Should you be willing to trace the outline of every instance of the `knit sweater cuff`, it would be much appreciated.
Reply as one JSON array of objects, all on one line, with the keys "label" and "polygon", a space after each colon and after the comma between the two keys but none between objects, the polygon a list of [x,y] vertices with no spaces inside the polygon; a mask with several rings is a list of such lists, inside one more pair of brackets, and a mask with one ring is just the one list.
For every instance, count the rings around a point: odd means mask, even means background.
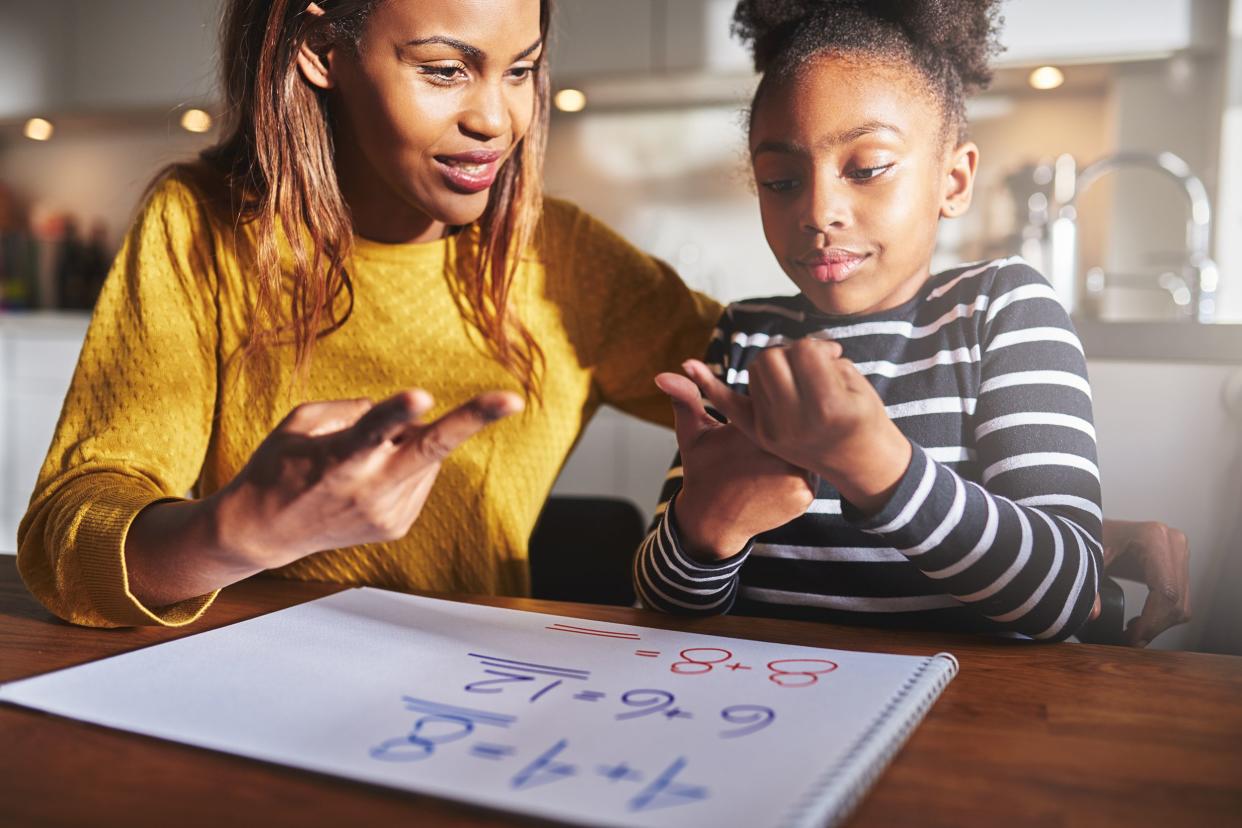
[{"label": "knit sweater cuff", "polygon": [[876,514],[867,516],[852,504],[842,498],[842,515],[847,524],[863,531],[884,536],[894,532],[908,525],[916,511],[922,506],[935,479],[935,468],[933,462],[919,445],[911,443],[912,453],[910,462],[892,495]]},{"label": "knit sweater cuff", "polygon": [[94,497],[81,516],[74,535],[84,583],[94,607],[108,621],[121,626],[182,626],[197,620],[213,602],[219,591],[162,607],[148,608],[131,593],[124,553],[127,534],[134,520],[143,509],[154,503],[180,499],[157,496],[150,492],[117,487],[101,492]]}]

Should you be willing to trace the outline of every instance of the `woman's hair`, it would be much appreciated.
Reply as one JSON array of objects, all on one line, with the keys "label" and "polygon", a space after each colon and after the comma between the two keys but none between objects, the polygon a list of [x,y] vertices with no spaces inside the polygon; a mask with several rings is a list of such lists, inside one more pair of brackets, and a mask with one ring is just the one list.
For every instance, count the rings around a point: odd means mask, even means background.
[{"label": "woman's hair", "polygon": [[998,0],[739,0],[734,13],[733,32],[751,47],[756,69],[765,76],[755,96],[756,102],[771,78],[786,79],[811,59],[828,51],[908,63],[918,71],[943,109],[945,132],[965,139],[965,97],[988,86],[992,76],[989,61],[1000,50],[997,35],[1001,21]]},{"label": "woman's hair", "polygon": [[[299,371],[308,365],[316,340],[343,325],[352,309],[353,287],[345,265],[352,252],[353,230],[350,212],[337,181],[327,95],[303,79],[296,59],[302,42],[317,50],[333,45],[357,49],[369,14],[384,0],[318,0],[322,15],[307,13],[308,0],[230,0],[221,28],[221,58],[227,122],[224,139],[201,154],[202,163],[190,178],[202,180],[202,168],[225,185],[234,222],[255,224],[253,260],[241,264],[255,272],[258,305],[250,322],[249,354],[291,339]],[[535,104],[530,128],[495,180],[485,211],[472,229],[459,235],[450,280],[463,315],[475,326],[498,361],[520,380],[528,395],[536,396],[543,355],[533,337],[511,310],[509,293],[519,261],[534,237],[542,206],[542,162],[546,142],[549,93],[545,49],[534,74]],[[286,290],[278,246],[283,238],[293,252],[285,315],[282,305]],[[551,0],[541,0],[541,35],[547,40]]]}]

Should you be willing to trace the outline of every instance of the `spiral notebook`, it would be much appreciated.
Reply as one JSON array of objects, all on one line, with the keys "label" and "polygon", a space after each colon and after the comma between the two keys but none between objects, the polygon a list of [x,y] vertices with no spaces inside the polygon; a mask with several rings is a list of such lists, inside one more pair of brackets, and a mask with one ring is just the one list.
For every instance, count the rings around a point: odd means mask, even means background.
[{"label": "spiral notebook", "polygon": [[907,656],[825,649],[710,636],[459,603],[364,588],[352,589],[252,620],[0,687],[0,700],[110,727],[304,769],[573,824],[613,826],[818,826],[840,823],[866,792],[955,674],[958,662],[950,655]]}]

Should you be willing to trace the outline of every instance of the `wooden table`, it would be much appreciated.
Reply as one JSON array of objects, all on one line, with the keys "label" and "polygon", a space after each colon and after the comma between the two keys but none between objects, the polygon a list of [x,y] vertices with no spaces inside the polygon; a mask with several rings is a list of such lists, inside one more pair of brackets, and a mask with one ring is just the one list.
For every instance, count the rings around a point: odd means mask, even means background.
[{"label": "wooden table", "polygon": [[[1242,658],[1069,644],[1041,645],[959,636],[729,617],[686,620],[636,610],[523,599],[469,598],[479,603],[600,620],[804,645],[921,654],[949,649],[959,660],[962,669],[848,824],[854,828],[866,826],[1193,826],[1242,825]],[[402,825],[489,826],[531,824],[521,818],[106,729],[0,704],[0,825],[135,825],[285,826]],[[11,557],[0,557],[0,683],[116,654],[251,617],[338,591],[339,587],[256,578],[225,590],[204,621],[188,630],[145,629],[99,630],[72,627],[55,620],[23,590]]]}]

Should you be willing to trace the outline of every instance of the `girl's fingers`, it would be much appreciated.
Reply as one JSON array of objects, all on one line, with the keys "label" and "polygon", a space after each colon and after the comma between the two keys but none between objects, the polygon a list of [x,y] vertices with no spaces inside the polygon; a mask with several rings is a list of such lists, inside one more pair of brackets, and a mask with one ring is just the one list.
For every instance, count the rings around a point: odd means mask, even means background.
[{"label": "girl's fingers", "polygon": [[680,406],[692,411],[702,411],[703,415],[710,419],[703,407],[701,394],[697,385],[692,381],[680,375],[668,371],[657,375],[654,381],[658,388],[670,397],[673,406]]},{"label": "girl's fingers", "polygon": [[749,399],[733,391],[711,373],[705,364],[697,360],[689,360],[683,363],[683,368],[704,395],[717,410],[749,437],[755,439],[753,406]]},{"label": "girl's fingers", "polygon": [[525,401],[517,394],[505,391],[495,391],[482,394],[447,413],[428,425],[412,430],[406,437],[402,454],[406,462],[413,462],[417,465],[424,465],[428,462],[439,462],[465,441],[492,423],[523,410]]},{"label": "girl's fingers", "polygon": [[698,387],[690,380],[680,375],[665,372],[656,376],[654,384],[670,397],[675,417],[675,430],[679,445],[684,452],[703,432],[720,425],[705,409]]},{"label": "girl's fingers", "polygon": [[803,340],[788,352],[787,360],[794,387],[798,389],[805,389],[802,394],[835,393],[844,386],[848,387],[847,372],[852,363],[842,358],[843,350],[838,342],[830,340]]},{"label": "girl's fingers", "polygon": [[427,392],[416,389],[399,392],[374,406],[362,416],[350,427],[331,436],[337,457],[349,457],[372,450],[389,440],[396,440],[412,425],[416,423],[433,406],[433,400]]},{"label": "girl's fingers", "polygon": [[759,406],[775,412],[788,410],[798,402],[798,381],[791,363],[791,349],[783,347],[765,349],[755,360],[749,368],[750,388],[750,397]]},{"label": "girl's fingers", "polygon": [[838,341],[829,339],[806,340],[814,344],[815,346],[826,358],[833,359],[837,359],[843,357],[844,351],[843,347]]}]

